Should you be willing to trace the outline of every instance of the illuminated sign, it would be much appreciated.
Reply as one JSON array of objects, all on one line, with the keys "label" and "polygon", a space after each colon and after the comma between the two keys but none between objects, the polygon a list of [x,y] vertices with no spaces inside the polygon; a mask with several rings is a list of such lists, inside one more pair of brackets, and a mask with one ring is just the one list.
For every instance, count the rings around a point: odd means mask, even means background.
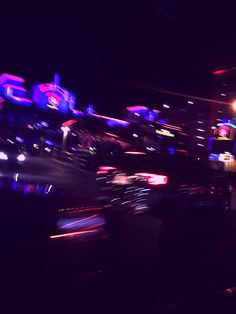
[{"label": "illuminated sign", "polygon": [[218,126],[216,127],[218,128],[214,129],[214,139],[219,140],[231,140],[231,132],[232,128],[231,125],[222,124]]},{"label": "illuminated sign", "polygon": [[65,114],[74,113],[75,101],[75,96],[69,92],[65,89],[57,85],[59,81],[59,79],[57,75],[56,77],[56,82],[54,79],[54,83],[39,84],[35,85],[34,89],[32,94],[33,100],[40,109],[48,110],[53,111]]},{"label": "illuminated sign", "polygon": [[22,105],[26,106],[30,106],[33,102],[29,99],[28,98],[28,94],[27,90],[23,87],[25,80],[19,77],[12,75],[4,73],[5,74],[0,75],[0,93],[3,98],[10,101],[11,102]]},{"label": "illuminated sign", "polygon": [[233,162],[234,160],[234,156],[229,153],[224,153],[226,154],[219,154],[219,159],[217,160],[224,162]]},{"label": "illuminated sign", "polygon": [[164,129],[160,129],[162,130],[156,130],[156,133],[162,135],[170,137],[174,137],[175,135],[168,130]]}]

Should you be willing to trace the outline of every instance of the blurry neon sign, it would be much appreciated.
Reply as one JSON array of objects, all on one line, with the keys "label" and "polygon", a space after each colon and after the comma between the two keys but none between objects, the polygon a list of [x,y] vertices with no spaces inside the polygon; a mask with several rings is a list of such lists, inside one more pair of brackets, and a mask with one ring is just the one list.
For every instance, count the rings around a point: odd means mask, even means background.
[{"label": "blurry neon sign", "polygon": [[4,98],[14,103],[19,104],[26,106],[30,106],[32,102],[29,98],[28,100],[28,94],[27,90],[23,87],[25,80],[19,77],[5,73],[0,76],[0,93],[3,97]]},{"label": "blurry neon sign", "polygon": [[231,132],[232,126],[227,124],[228,125],[224,124],[222,124],[218,126],[217,127],[214,131],[214,139],[219,140],[230,140],[231,138]]},{"label": "blurry neon sign", "polygon": [[57,80],[53,83],[39,84],[35,85],[34,89],[33,90],[33,99],[36,104],[40,109],[57,111],[61,113],[67,114],[72,113],[74,114],[75,100],[75,96],[62,87],[57,85],[59,81],[58,76],[56,76]]}]

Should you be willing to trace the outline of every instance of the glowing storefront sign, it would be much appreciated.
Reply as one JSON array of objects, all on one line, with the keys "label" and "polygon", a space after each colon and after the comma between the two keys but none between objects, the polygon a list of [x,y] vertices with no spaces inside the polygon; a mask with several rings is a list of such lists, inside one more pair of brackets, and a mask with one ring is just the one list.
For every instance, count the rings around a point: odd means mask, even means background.
[{"label": "glowing storefront sign", "polygon": [[216,126],[218,127],[215,129],[214,130],[214,139],[217,140],[231,140],[231,132],[233,125],[229,124],[221,124]]},{"label": "glowing storefront sign", "polygon": [[71,93],[69,92],[65,89],[58,85],[60,81],[60,79],[58,75],[57,74],[54,78],[54,83],[36,84],[33,90],[33,100],[40,109],[55,111],[65,114],[73,113],[74,112],[75,102],[75,96]]},{"label": "glowing storefront sign", "polygon": [[12,75],[4,73],[4,74],[0,75],[0,95],[5,99],[13,103],[18,104],[25,106],[29,106],[32,104],[32,100],[28,99],[28,94],[27,90],[23,87],[25,80],[19,77]]}]

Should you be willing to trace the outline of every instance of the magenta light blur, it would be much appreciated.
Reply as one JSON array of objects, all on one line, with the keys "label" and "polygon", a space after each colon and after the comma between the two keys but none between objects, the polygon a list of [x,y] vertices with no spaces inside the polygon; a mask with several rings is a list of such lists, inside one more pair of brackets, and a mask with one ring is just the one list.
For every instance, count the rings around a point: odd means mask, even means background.
[{"label": "magenta light blur", "polygon": [[4,75],[3,73],[0,77],[0,85],[3,84],[5,83],[3,82],[12,81],[17,82],[22,84],[26,81],[24,79],[17,76],[12,75],[4,73]]},{"label": "magenta light blur", "polygon": [[140,111],[144,111],[148,110],[148,108],[144,106],[133,106],[125,108],[129,111],[136,112]]}]

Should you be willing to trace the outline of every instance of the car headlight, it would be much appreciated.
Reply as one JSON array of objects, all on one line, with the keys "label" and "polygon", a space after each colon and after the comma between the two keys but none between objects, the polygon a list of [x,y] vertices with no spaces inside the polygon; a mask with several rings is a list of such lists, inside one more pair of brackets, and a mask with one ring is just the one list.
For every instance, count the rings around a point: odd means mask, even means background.
[{"label": "car headlight", "polygon": [[21,162],[26,160],[24,159],[26,158],[24,154],[21,154],[17,156],[17,160]]},{"label": "car headlight", "polygon": [[5,152],[0,152],[0,160],[8,160],[8,158],[7,154],[3,153]]}]

